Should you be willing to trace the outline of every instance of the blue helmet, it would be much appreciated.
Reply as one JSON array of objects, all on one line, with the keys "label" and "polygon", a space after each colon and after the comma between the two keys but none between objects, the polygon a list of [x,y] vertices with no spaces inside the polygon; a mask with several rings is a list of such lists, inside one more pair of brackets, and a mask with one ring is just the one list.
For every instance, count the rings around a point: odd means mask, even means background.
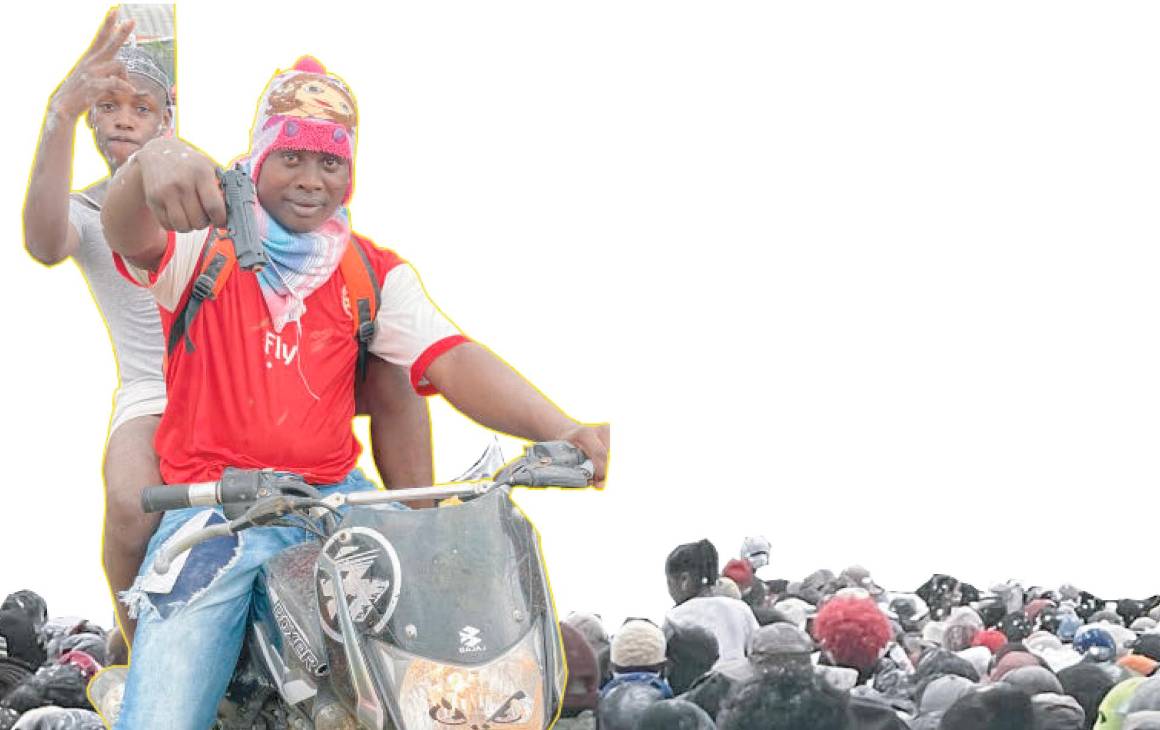
[{"label": "blue helmet", "polygon": [[1079,631],[1073,641],[1073,648],[1079,653],[1092,656],[1099,661],[1109,661],[1115,658],[1117,653],[1117,648],[1115,640],[1109,632],[1101,628],[1088,626]]}]

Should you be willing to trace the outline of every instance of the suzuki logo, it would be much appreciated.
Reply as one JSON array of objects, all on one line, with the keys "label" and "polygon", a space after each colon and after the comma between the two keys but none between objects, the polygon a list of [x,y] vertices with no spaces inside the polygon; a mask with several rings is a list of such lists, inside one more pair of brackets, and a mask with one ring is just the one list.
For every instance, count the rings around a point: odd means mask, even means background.
[{"label": "suzuki logo", "polygon": [[459,638],[461,646],[459,650],[460,653],[478,652],[486,650],[486,647],[482,646],[482,641],[479,629],[471,626],[464,626],[459,633]]}]

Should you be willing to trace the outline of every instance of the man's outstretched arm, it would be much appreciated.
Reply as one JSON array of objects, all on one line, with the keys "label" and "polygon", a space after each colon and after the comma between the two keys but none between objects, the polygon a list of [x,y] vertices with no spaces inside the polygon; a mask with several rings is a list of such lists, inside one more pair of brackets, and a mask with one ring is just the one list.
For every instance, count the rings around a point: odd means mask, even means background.
[{"label": "man's outstretched arm", "polygon": [[224,199],[216,177],[216,164],[204,154],[178,139],[156,138],[143,147],[113,176],[102,212],[102,222],[106,238],[111,249],[139,268],[156,271],[166,250],[168,231],[186,232],[205,228],[212,224],[223,228],[227,223]]},{"label": "man's outstretched arm", "polygon": [[125,78],[124,68],[115,58],[115,53],[133,28],[133,21],[116,25],[116,11],[110,11],[93,42],[80,61],[52,96],[44,120],[23,207],[23,230],[25,247],[34,258],[47,265],[56,264],[75,253],[79,245],[79,232],[69,223],[68,216],[76,126],[79,119],[100,95],[114,89],[135,91]]},{"label": "man's outstretched arm", "polygon": [[581,448],[594,463],[596,484],[600,484],[605,477],[610,439],[609,424],[592,425],[582,424],[569,417],[526,380],[489,350],[473,342],[466,342],[453,348],[436,359],[426,370],[426,379],[456,408],[480,424],[507,434],[534,441],[566,440]]}]

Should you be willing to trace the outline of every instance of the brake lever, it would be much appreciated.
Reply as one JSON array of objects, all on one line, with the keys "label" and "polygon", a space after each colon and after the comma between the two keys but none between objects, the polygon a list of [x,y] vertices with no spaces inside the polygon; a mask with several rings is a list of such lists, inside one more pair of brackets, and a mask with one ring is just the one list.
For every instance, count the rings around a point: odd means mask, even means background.
[{"label": "brake lever", "polygon": [[229,536],[246,529],[267,525],[286,515],[295,513],[298,507],[317,505],[318,500],[308,497],[284,495],[274,495],[265,498],[251,505],[241,516],[226,522],[213,524],[189,534],[161,551],[154,562],[153,571],[160,575],[167,573],[173,562],[178,556],[203,542],[218,537]]},{"label": "brake lever", "polygon": [[233,527],[234,521],[217,523],[203,528],[187,535],[160,551],[153,564],[153,571],[159,575],[163,575],[168,572],[173,562],[178,556],[199,544],[213,538],[231,536],[234,532]]}]

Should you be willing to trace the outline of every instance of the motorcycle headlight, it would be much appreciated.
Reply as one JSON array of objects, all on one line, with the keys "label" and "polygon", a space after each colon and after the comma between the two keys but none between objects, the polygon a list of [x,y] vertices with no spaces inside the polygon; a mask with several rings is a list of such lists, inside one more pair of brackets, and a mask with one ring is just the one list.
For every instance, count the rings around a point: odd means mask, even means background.
[{"label": "motorcycle headlight", "polygon": [[403,721],[402,730],[445,730],[456,727],[489,727],[495,730],[543,730],[546,722],[543,694],[543,652],[540,646],[540,631],[533,630],[504,655],[484,665],[470,666],[447,664],[408,654],[384,642],[370,641],[373,649],[392,669],[399,691],[398,703]]}]

